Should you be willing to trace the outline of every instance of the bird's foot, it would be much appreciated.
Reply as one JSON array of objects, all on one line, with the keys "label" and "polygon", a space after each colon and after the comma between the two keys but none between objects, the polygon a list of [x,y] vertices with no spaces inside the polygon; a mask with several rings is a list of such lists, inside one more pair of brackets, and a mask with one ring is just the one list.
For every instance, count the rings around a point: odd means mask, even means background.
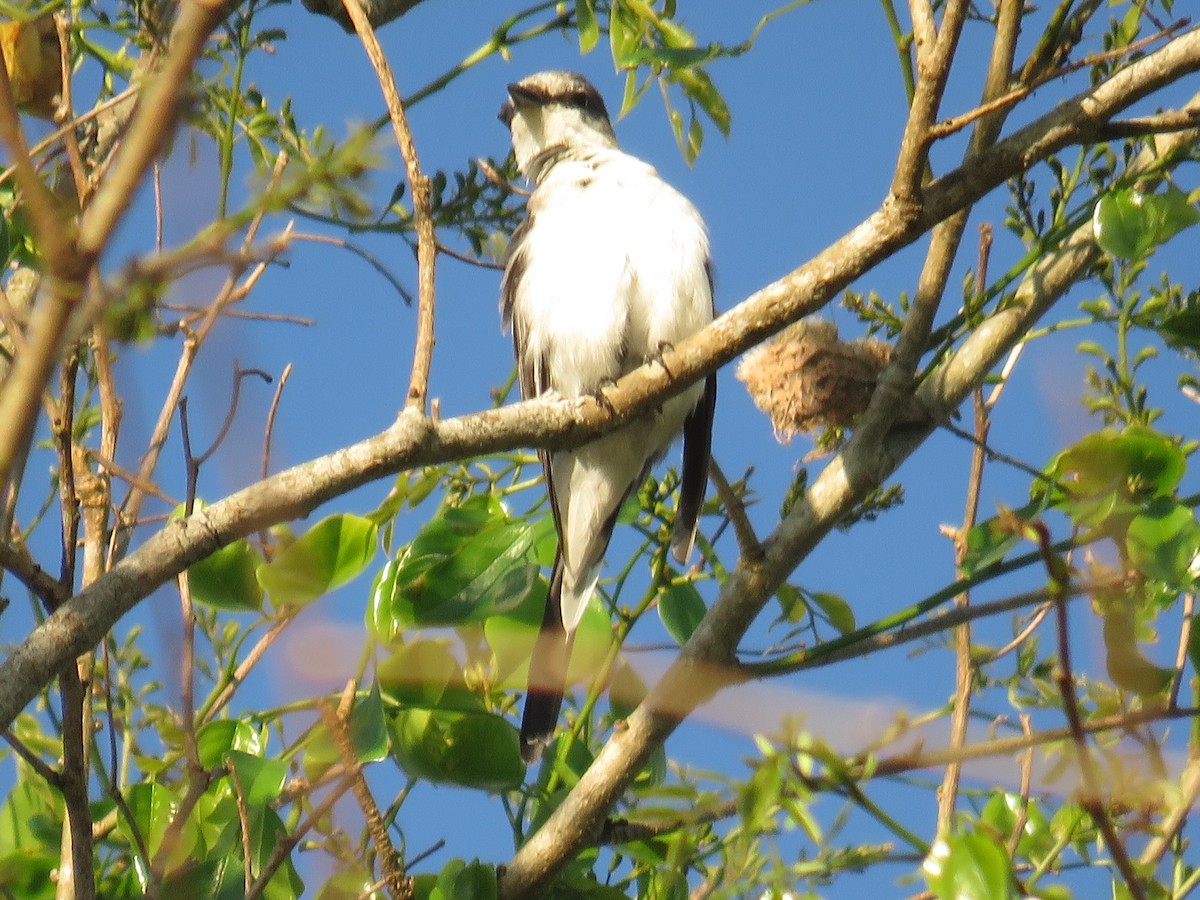
[{"label": "bird's foot", "polygon": [[664,355],[667,350],[674,350],[674,345],[667,341],[660,341],[657,347],[652,353],[648,354],[647,362],[657,363],[662,368],[669,378],[675,378],[665,361]]},{"label": "bird's foot", "polygon": [[610,377],[604,377],[597,386],[590,394],[591,398],[599,405],[603,407],[608,413],[615,415],[616,409],[604,392],[608,388],[616,386],[616,380]]}]

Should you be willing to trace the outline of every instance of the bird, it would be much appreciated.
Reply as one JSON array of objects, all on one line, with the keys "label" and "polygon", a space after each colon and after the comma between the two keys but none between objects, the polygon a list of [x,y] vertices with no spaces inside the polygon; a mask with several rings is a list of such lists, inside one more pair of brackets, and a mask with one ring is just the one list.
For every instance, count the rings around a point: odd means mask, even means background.
[{"label": "bird", "polygon": [[[707,229],[697,209],[647,163],[620,150],[602,95],[584,76],[573,72],[544,70],[509,85],[499,118],[509,129],[517,168],[532,186],[524,219],[514,232],[505,254],[500,303],[502,326],[512,333],[522,399],[554,394],[562,398],[602,397],[603,388],[704,327],[714,318],[713,273]],[[552,739],[562,706],[574,634],[595,589],[620,508],[681,433],[684,438],[679,497],[671,542],[671,554],[682,565],[690,558],[706,491],[717,381],[713,373],[620,429],[570,450],[539,451],[558,541],[542,622],[532,653],[520,737],[521,758],[532,765]]]}]

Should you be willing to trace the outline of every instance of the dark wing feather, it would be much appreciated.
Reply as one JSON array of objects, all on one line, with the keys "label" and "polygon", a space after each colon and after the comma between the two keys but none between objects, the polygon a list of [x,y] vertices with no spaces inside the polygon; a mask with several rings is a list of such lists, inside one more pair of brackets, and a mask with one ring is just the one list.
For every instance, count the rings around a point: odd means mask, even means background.
[{"label": "dark wing feather", "polygon": [[683,455],[680,493],[671,546],[673,556],[682,565],[686,565],[691,553],[707,488],[709,463],[711,450],[711,438],[717,391],[716,373],[707,376],[704,392],[696,406],[685,420],[683,431]]},{"label": "dark wing feather", "polygon": [[[691,553],[707,488],[709,463],[711,454],[711,439],[717,392],[716,374],[712,373],[706,379],[704,393],[685,421],[683,431],[683,458],[681,468],[680,495],[673,532],[671,549],[676,562],[686,565]],[[714,274],[711,259],[704,263],[711,298],[715,296]]]}]

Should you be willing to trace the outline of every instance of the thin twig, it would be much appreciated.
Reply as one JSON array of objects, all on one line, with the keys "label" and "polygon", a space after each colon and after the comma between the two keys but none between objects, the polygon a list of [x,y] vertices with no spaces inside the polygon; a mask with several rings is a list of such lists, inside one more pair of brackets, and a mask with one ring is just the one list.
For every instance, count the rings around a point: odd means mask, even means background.
[{"label": "thin twig", "polygon": [[357,32],[380,83],[398,145],[404,161],[413,204],[413,215],[417,241],[418,279],[418,318],[413,367],[405,408],[426,412],[430,371],[434,341],[435,274],[437,247],[433,224],[430,181],[422,172],[406,113],[393,74],[368,18],[357,0],[343,0],[343,4]]},{"label": "thin twig", "polygon": [[1187,663],[1194,625],[1193,616],[1195,608],[1196,594],[1187,592],[1183,597],[1180,631],[1171,686],[1168,695],[1168,705],[1172,707],[1176,706],[1178,702],[1178,696],[1184,675],[1184,669]]},{"label": "thin twig", "polygon": [[292,236],[293,240],[327,244],[344,249],[363,260],[382,276],[401,297],[406,305],[411,305],[413,299],[411,293],[387,267],[380,259],[362,247],[346,239],[335,236],[301,232],[295,232]]},{"label": "thin twig", "polygon": [[[1010,108],[1026,98],[1038,88],[1051,81],[1057,80],[1082,69],[1131,55],[1158,41],[1169,38],[1190,23],[1186,18],[1166,29],[1114,50],[1090,54],[990,100],[965,113],[938,122],[929,129],[929,136],[933,141],[953,134],[979,119],[998,111]],[[1098,140],[1107,140],[1119,137],[1158,133],[1195,127],[1200,122],[1195,111],[1171,111],[1139,119],[1117,120],[1100,127],[1114,130],[1114,134],[1101,134]],[[1121,123],[1128,127],[1128,132],[1118,127]]]},{"label": "thin twig", "polygon": [[1133,900],[1147,900],[1140,878],[1134,869],[1124,844],[1105,808],[1099,775],[1088,747],[1079,711],[1071,660],[1068,614],[1064,598],[1071,585],[1065,564],[1051,552],[1048,529],[1039,522],[1031,526],[1037,533],[1037,539],[1047,566],[1052,591],[1056,594],[1055,601],[1058,629],[1058,649],[1060,670],[1057,679],[1082,781],[1082,795],[1080,802],[1095,824]]},{"label": "thin twig", "polygon": [[4,739],[21,758],[44,780],[50,785],[57,788],[61,788],[62,782],[62,775],[39,757],[10,731],[6,731],[2,734]]},{"label": "thin twig", "polygon": [[[984,452],[990,427],[989,410],[984,401],[982,388],[977,387],[973,392],[974,422],[976,442],[973,448],[962,523],[954,537],[955,569],[959,571],[969,552],[967,536],[977,521],[986,459]],[[971,656],[971,627],[968,621],[955,628],[955,689],[951,722],[951,748],[961,747],[966,741],[972,700],[975,669]],[[951,830],[953,813],[956,807],[962,765],[953,763],[946,768],[938,797],[937,834],[946,836]],[[987,283],[987,273],[992,241],[990,227],[985,224],[980,231],[975,283],[981,292]],[[956,607],[965,608],[970,606],[970,591],[963,591],[954,601]]]},{"label": "thin twig", "polygon": [[317,703],[322,720],[337,746],[353,791],[365,818],[379,861],[382,879],[392,900],[413,897],[413,881],[406,876],[398,853],[390,838],[363,774],[361,761],[356,756],[348,729],[349,718],[355,687],[352,679],[343,694],[340,708],[335,710],[331,702],[323,698]]},{"label": "thin twig", "polygon": [[242,835],[242,848],[244,863],[244,890],[248,894],[254,881],[252,861],[254,860],[252,845],[251,827],[248,808],[245,797],[245,793],[232,758],[226,757],[225,767],[234,786],[236,807],[241,825]]},{"label": "thin twig", "polygon": [[726,515],[733,526],[741,557],[750,559],[762,557],[762,546],[747,515],[742,498],[737,495],[715,459],[710,459],[709,476],[720,499]]},{"label": "thin twig", "polygon": [[288,858],[291,852],[316,824],[328,816],[337,802],[351,788],[351,778],[344,778],[330,793],[300,824],[294,831],[279,839],[258,876],[245,895],[245,900],[259,900],[268,884],[278,870]]}]

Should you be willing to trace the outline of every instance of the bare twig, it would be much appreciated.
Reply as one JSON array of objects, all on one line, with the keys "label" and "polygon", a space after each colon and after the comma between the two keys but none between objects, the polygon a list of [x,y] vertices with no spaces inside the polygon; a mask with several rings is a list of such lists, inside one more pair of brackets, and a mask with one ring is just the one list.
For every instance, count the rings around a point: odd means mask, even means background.
[{"label": "bare twig", "polygon": [[38,756],[10,731],[6,731],[2,734],[4,739],[21,758],[44,780],[50,785],[57,788],[61,788],[62,782],[62,774],[53,768]]},{"label": "bare twig", "polygon": [[746,513],[745,506],[741,499],[735,492],[715,459],[710,459],[709,476],[716,490],[726,514],[733,526],[741,556],[748,558],[762,557],[762,546]]},{"label": "bare twig", "polygon": [[[982,387],[973,390],[974,420],[976,441],[973,448],[963,520],[954,538],[955,570],[960,570],[968,554],[967,536],[977,521],[986,458],[983,451],[990,427],[989,410],[984,401]],[[955,687],[951,725],[951,748],[960,747],[966,742],[973,691],[975,668],[971,658],[971,629],[968,621],[955,628]],[[942,835],[949,833],[957,800],[961,769],[959,764],[953,763],[947,767],[938,796],[937,834]],[[981,228],[976,269],[976,284],[981,292],[987,283],[987,273],[991,244],[991,228],[985,225]],[[970,593],[965,591],[953,601],[958,608],[970,606]]]},{"label": "bare twig", "polygon": [[330,793],[300,824],[293,832],[278,840],[270,856],[252,885],[245,895],[245,900],[259,900],[271,879],[288,858],[295,847],[312,829],[316,824],[329,815],[336,803],[351,788],[351,779],[345,777]]},{"label": "bare twig", "polygon": [[386,103],[397,143],[404,161],[413,204],[413,213],[417,242],[418,280],[418,318],[413,367],[405,408],[425,413],[434,340],[435,271],[437,250],[432,214],[431,186],[428,178],[423,174],[407,117],[393,74],[369,20],[358,0],[342,0],[344,5],[378,78]]},{"label": "bare twig", "polygon": [[235,791],[235,799],[242,832],[242,849],[244,861],[244,890],[248,895],[253,884],[254,878],[252,863],[254,859],[252,844],[251,827],[248,808],[246,802],[244,789],[238,776],[234,762],[232,758],[227,758],[225,764],[226,771],[229,775]]},{"label": "bare twig", "polygon": [[270,464],[271,446],[275,420],[284,387],[289,379],[293,368],[289,362],[284,368],[276,386],[269,409],[264,429],[264,433],[261,466],[261,476],[264,480],[270,472]]},{"label": "bare twig", "polygon": [[343,694],[340,708],[336,710],[326,698],[317,703],[322,720],[337,746],[354,794],[364,815],[379,860],[382,878],[392,900],[413,897],[413,882],[405,874],[399,855],[391,841],[362,771],[362,764],[356,756],[348,730],[350,708],[355,686],[351,680]]},{"label": "bare twig", "polygon": [[[1095,824],[1133,900],[1145,900],[1146,895],[1140,878],[1134,870],[1126,848],[1112,821],[1104,804],[1100,779],[1086,741],[1079,711],[1071,659],[1067,606],[1061,596],[1055,599],[1058,629],[1058,650],[1060,670],[1057,679],[1082,781],[1082,795],[1080,802]],[[1047,567],[1052,589],[1063,595],[1069,590],[1069,578],[1065,564],[1058,560],[1049,549],[1049,534],[1044,525],[1036,523],[1032,526],[1037,532],[1038,539]]]},{"label": "bare twig", "polygon": [[928,151],[931,144],[930,129],[934,124],[969,4],[964,0],[948,0],[943,5],[942,19],[934,37],[934,26],[928,0],[911,0],[917,58],[917,80],[891,186],[892,196],[902,204],[918,202],[920,188],[928,171]]}]

